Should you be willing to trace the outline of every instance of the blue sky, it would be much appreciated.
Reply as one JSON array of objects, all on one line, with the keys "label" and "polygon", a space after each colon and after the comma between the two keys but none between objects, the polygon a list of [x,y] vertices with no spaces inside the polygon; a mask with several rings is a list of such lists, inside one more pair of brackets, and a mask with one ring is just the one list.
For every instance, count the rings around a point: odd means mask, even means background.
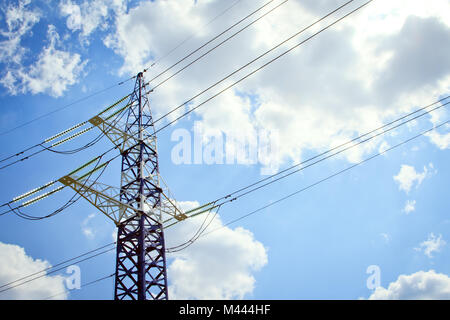
[{"label": "blue sky", "polygon": [[[168,274],[171,298],[208,299],[367,299],[450,298],[449,209],[446,201],[450,140],[447,126],[410,142],[349,171],[227,227],[222,225],[313,183],[449,119],[445,106],[437,111],[354,149],[318,164],[222,207],[211,227],[212,232],[184,251],[168,256]],[[184,209],[216,199],[265,177],[262,164],[176,164],[172,152],[179,142],[173,135],[181,130],[193,136],[195,124],[204,127],[204,138],[236,132],[245,137],[260,129],[278,133],[277,151],[273,159],[281,170],[446,96],[450,91],[450,34],[448,2],[436,0],[432,8],[420,1],[400,1],[375,0],[364,9],[306,43],[158,134],[160,173]],[[158,1],[90,0],[32,1],[2,1],[0,13],[0,95],[2,110],[0,115],[2,159],[89,118],[132,91],[135,80],[116,85],[156,62],[145,74],[147,80],[266,2],[241,0],[217,18],[232,3],[227,1]],[[23,220],[11,214],[1,216],[0,249],[0,285],[29,274],[113,241],[115,225],[87,202],[82,200],[52,218],[36,221]],[[154,114],[157,118],[344,2],[340,1],[289,1],[148,95]],[[74,155],[62,155],[46,152],[0,171],[2,203],[67,173],[112,146],[105,137],[97,145]],[[64,271],[3,293],[0,298],[43,298],[64,290]],[[114,273],[115,254],[109,253],[79,264],[82,284]],[[111,299],[113,295],[113,278],[59,297],[71,299]],[[23,211],[38,216],[50,213],[74,194],[66,190]],[[175,245],[188,238],[202,221],[201,217],[184,222],[166,233],[168,245]],[[307,37],[309,33],[300,35],[233,77],[234,81]],[[120,185],[119,162],[114,161],[100,181],[116,186]],[[380,267],[380,287],[375,290],[367,288],[368,266]],[[60,151],[79,147],[99,134],[91,132],[60,147]],[[226,83],[192,101],[194,107],[231,82]],[[9,132],[16,127],[65,105],[65,109]],[[69,104],[114,85],[111,89],[69,106]],[[340,15],[364,3],[354,0]],[[282,2],[274,0],[260,14]],[[318,31],[331,18],[309,32]],[[179,48],[166,54],[187,38]]]}]

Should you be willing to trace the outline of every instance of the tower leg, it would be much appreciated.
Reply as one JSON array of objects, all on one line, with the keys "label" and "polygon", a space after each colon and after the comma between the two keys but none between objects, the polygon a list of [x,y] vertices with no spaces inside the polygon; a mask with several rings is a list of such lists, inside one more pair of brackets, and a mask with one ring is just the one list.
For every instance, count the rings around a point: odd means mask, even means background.
[{"label": "tower leg", "polygon": [[145,300],[149,299],[160,300],[168,299],[165,250],[163,229],[159,223],[146,215],[136,216],[118,226],[116,269],[115,299],[118,300],[130,299],[135,300]]}]

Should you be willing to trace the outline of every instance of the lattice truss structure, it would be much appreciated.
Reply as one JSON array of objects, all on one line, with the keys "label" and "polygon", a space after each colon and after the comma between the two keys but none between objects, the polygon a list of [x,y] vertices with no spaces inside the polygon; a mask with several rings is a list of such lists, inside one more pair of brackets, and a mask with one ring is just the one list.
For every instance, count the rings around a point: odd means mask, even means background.
[{"label": "lattice truss structure", "polygon": [[168,299],[164,233],[162,225],[162,213],[157,209],[161,207],[161,196],[163,191],[160,187],[156,137],[148,99],[142,86],[143,82],[142,72],[137,77],[136,85],[130,100],[131,105],[128,111],[127,120],[124,134],[137,137],[137,143],[122,151],[121,186],[120,201],[137,210],[138,214],[126,220],[118,225],[115,289],[115,299],[136,298],[140,300],[147,299]]},{"label": "lattice truss structure", "polygon": [[[94,158],[61,178],[47,183],[14,198],[11,203],[22,202],[16,209],[29,206],[66,188],[71,188],[114,222],[118,229],[115,283],[115,299],[168,299],[165,251],[164,230],[183,220],[212,210],[218,206],[214,201],[188,211],[182,211],[159,173],[158,161],[157,142],[149,101],[146,92],[142,72],[137,77],[133,93],[120,100],[89,120],[74,126],[44,141],[53,147],[71,140],[93,129],[97,128],[114,144],[114,148],[118,150],[122,159],[120,188],[102,183],[92,178],[97,171],[105,170],[108,164],[116,157],[101,163],[103,155]],[[125,99],[129,99],[125,106],[121,106]]]},{"label": "lattice truss structure", "polygon": [[[109,162],[98,164],[99,157],[95,158],[58,180],[65,186],[69,186],[102,212],[118,226],[132,217],[140,214],[140,208],[137,200],[140,187],[140,183],[136,177],[141,175],[144,186],[144,211],[153,209],[145,214],[156,216],[159,221],[180,221],[185,219],[186,215],[181,211],[172,194],[159,173],[158,167],[157,144],[148,98],[144,90],[141,90],[142,130],[139,129],[139,85],[143,86],[143,82],[136,81],[135,89],[127,105],[111,115],[103,117],[99,114],[88,121],[100,130],[111,141],[122,156],[121,188],[119,188],[94,181],[90,177],[96,172],[107,166]],[[125,110],[127,115],[125,123],[121,123],[112,117]],[[150,195],[156,192],[160,193],[157,202]],[[143,150],[143,161],[140,161],[140,149]],[[29,196],[28,192],[21,196],[19,200],[23,199],[24,195]],[[140,139],[140,131],[142,131],[142,139]]]},{"label": "lattice truss structure", "polygon": [[[121,178],[121,185],[120,189],[87,179],[94,170],[99,170],[101,165],[94,168],[81,176],[67,175],[59,180],[62,184],[69,186],[97,208],[115,223],[118,229],[115,286],[115,299],[167,299],[167,280],[163,221],[175,220],[180,221],[186,218],[185,214],[181,211],[159,175],[157,145],[157,141],[148,98],[145,92],[142,72],[137,77],[134,90],[130,97],[124,126],[113,120],[96,116],[89,120],[91,124],[99,128],[118,149],[122,155]],[[94,165],[93,160],[88,166]]]}]

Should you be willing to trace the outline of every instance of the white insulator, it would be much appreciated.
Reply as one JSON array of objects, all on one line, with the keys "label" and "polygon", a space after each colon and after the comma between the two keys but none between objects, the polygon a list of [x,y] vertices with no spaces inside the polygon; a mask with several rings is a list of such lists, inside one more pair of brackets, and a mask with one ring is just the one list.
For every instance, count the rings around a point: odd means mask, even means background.
[{"label": "white insulator", "polygon": [[88,122],[86,121],[83,122],[78,124],[57,134],[45,140],[44,139],[44,143],[46,143],[53,140],[70,132],[86,124]]},{"label": "white insulator", "polygon": [[51,145],[51,148],[59,145],[69,141],[93,129],[93,127],[90,127],[76,133],[71,136],[57,142]]},{"label": "white insulator", "polygon": [[40,191],[54,184],[57,181],[50,181],[42,186],[31,190],[21,195],[14,198],[13,197],[13,202],[16,202],[23,199]]},{"label": "white insulator", "polygon": [[27,201],[22,203],[21,207],[25,207],[36,202],[46,198],[52,194],[53,194],[63,189],[66,186],[61,186],[57,188],[43,194]]}]

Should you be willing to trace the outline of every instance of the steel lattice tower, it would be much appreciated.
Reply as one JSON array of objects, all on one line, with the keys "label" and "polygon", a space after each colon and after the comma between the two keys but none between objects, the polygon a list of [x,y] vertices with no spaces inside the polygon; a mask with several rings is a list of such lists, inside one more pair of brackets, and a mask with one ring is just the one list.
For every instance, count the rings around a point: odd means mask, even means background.
[{"label": "steel lattice tower", "polygon": [[161,204],[161,196],[162,190],[159,183],[158,157],[155,131],[148,98],[144,87],[143,74],[139,72],[130,101],[131,106],[128,111],[125,132],[133,136],[138,135],[138,142],[133,146],[122,152],[120,201],[135,208],[140,213],[118,224],[115,285],[115,300],[131,299],[135,300],[158,299],[168,299],[164,232],[158,208]]}]

